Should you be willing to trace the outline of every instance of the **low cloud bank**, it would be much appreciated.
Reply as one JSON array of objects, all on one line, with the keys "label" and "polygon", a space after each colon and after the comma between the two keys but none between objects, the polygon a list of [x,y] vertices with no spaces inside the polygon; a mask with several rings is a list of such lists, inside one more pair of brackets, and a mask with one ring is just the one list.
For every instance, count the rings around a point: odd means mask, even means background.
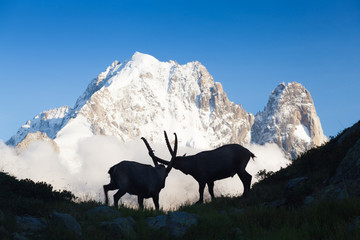
[{"label": "low cloud bank", "polygon": [[[77,154],[70,156],[56,153],[50,143],[42,142],[33,142],[28,149],[17,154],[15,149],[6,145],[0,139],[0,170],[15,176],[20,179],[29,178],[35,181],[44,181],[53,185],[55,189],[60,189],[70,190],[81,199],[93,199],[104,202],[103,185],[109,183],[110,179],[107,172],[110,167],[123,160],[131,160],[146,164],[153,165],[146,148],[141,140],[127,143],[123,143],[115,137],[98,136],[81,139],[75,147]],[[186,175],[174,168],[167,178],[165,187],[160,193],[160,207],[166,210],[174,209],[183,204],[192,203],[198,200],[198,184],[190,175]],[[279,148],[274,144],[267,144],[263,146],[253,144],[245,146],[257,156],[254,161],[250,160],[246,169],[253,177],[252,183],[256,182],[255,175],[259,170],[276,171],[290,163]],[[240,178],[236,176],[215,182],[215,196],[240,196],[244,190]],[[170,154],[165,144],[150,143],[157,156],[170,161]],[[127,194],[120,200],[128,206],[137,206],[136,197]],[[190,155],[202,151],[195,149],[179,146],[178,155]],[[152,199],[148,199],[144,202],[147,207],[153,207]],[[210,196],[205,188],[204,200],[209,200]],[[116,191],[109,193],[110,200]]]}]

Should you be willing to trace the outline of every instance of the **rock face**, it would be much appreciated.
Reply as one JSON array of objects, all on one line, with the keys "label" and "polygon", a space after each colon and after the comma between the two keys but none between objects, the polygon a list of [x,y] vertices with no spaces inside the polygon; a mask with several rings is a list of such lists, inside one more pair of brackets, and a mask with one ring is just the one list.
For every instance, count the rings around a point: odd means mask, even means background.
[{"label": "rock face", "polygon": [[73,108],[63,107],[43,112],[20,128],[17,134],[10,139],[6,144],[16,146],[30,133],[40,131],[55,141],[59,148],[73,148],[77,141],[85,137],[96,135],[116,136],[125,142],[137,139],[141,136],[146,136],[149,141],[163,143],[163,130],[177,133],[179,137],[179,145],[200,148],[212,148],[231,143],[245,144],[252,142],[262,144],[269,142],[275,142],[290,156],[294,156],[312,146],[321,144],[326,138],[323,133],[309,92],[298,83],[292,83],[287,86],[281,84],[273,91],[265,111],[257,114],[255,122],[253,114],[246,112],[241,106],[230,101],[223,89],[221,84],[215,81],[203,65],[197,61],[181,65],[173,61],[161,62],[151,56],[136,52],[130,60],[120,63],[116,61],[96,78],[92,80],[85,91],[78,99]]},{"label": "rock face", "polygon": [[263,145],[263,144],[271,142],[275,143],[287,153],[289,157],[295,158],[299,154],[309,149],[314,146],[318,146],[327,141],[327,139],[323,132],[319,118],[316,113],[315,107],[310,93],[299,83],[294,82],[287,85],[284,83],[280,84],[271,94],[267,105],[262,112],[256,113],[254,125],[252,127],[252,142]]},{"label": "rock face", "polygon": [[45,132],[43,133],[39,131],[32,133],[28,133],[24,139],[18,144],[17,144],[16,148],[17,152],[20,152],[26,150],[30,145],[32,143],[35,141],[40,141],[47,142],[51,144],[55,152],[59,152],[59,148],[55,141],[52,140],[54,139],[49,138]]}]

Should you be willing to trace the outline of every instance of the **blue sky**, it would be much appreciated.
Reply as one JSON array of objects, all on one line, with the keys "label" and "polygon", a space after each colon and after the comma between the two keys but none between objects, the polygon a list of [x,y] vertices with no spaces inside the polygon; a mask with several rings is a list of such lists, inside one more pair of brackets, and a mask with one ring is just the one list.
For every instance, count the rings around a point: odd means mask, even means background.
[{"label": "blue sky", "polygon": [[196,60],[204,64],[215,80],[222,83],[230,100],[243,106],[245,110],[254,114],[264,109],[271,92],[279,83],[297,81],[304,85],[311,93],[326,136],[333,136],[346,127],[350,126],[360,119],[360,4],[359,0],[349,1],[276,1],[80,1],[32,1],[0,0],[0,139],[8,140],[22,124],[44,110],[65,105],[72,106],[91,80],[104,70],[115,60],[123,61],[130,58],[135,51],[150,54],[162,61],[175,60],[181,64]]}]

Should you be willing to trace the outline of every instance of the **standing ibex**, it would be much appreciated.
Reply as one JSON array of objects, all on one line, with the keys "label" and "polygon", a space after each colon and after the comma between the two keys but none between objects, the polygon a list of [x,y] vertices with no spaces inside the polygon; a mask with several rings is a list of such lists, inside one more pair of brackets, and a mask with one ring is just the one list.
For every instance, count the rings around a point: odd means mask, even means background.
[{"label": "standing ibex", "polygon": [[[118,189],[117,193],[114,196],[114,204],[117,208],[119,199],[126,193],[138,196],[139,209],[143,209],[143,202],[144,198],[152,198],[156,209],[159,210],[159,194],[162,188],[164,188],[166,178],[172,167],[176,157],[177,147],[177,137],[175,133],[175,137],[174,150],[172,150],[166,132],[164,133],[166,142],[169,148],[171,149],[172,157],[170,162],[166,161],[168,166],[160,165],[154,160],[155,167],[131,161],[123,161],[111,167],[108,172],[110,175],[111,180],[110,184],[103,186],[105,194],[105,204],[108,205],[108,196],[107,192],[110,190],[114,190]],[[153,155],[153,151],[145,138],[142,138],[149,151],[149,155]]]},{"label": "standing ibex", "polygon": [[[213,190],[214,185],[214,181],[234,176],[236,173],[242,181],[244,188],[243,196],[246,196],[250,189],[251,181],[252,177],[245,169],[251,156],[254,160],[255,155],[247,149],[237,144],[228,144],[230,145],[225,145],[214,150],[201,152],[195,155],[189,156],[176,157],[176,159],[173,163],[173,167],[188,175],[189,174],[199,183],[199,191],[200,197],[197,203],[203,203],[203,194],[206,183],[208,185],[208,189],[212,199],[215,198]],[[154,162],[159,162],[168,165],[172,164],[167,161],[155,156],[153,152],[149,150],[149,154],[152,158]],[[171,147],[167,142],[168,149],[172,155],[177,154],[172,151]]]}]

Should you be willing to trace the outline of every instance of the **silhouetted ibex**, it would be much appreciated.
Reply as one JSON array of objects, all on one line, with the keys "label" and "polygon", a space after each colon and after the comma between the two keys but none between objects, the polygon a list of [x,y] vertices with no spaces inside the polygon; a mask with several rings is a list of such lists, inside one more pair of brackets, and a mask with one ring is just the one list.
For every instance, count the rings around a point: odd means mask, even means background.
[{"label": "silhouetted ibex", "polygon": [[[245,169],[250,158],[255,158],[255,155],[247,149],[237,144],[228,144],[230,145],[225,145],[214,150],[201,152],[195,155],[189,156],[176,157],[176,159],[173,163],[173,167],[181,171],[186,174],[190,174],[199,184],[199,192],[200,196],[198,203],[203,203],[203,194],[206,183],[208,185],[208,189],[212,199],[215,198],[213,190],[214,185],[214,181],[234,176],[237,173],[244,186],[243,196],[246,196],[250,189],[251,181],[252,177]],[[154,153],[149,150],[149,154],[152,158],[154,162],[156,161],[167,165],[171,163],[155,156]],[[171,154],[175,154],[172,150],[170,145],[167,143],[168,148]]]},{"label": "silhouetted ibex", "polygon": [[[143,209],[143,198],[152,198],[156,209],[159,210],[159,194],[161,190],[165,185],[165,181],[168,174],[172,168],[176,156],[177,148],[177,137],[175,133],[175,137],[174,150],[171,150],[172,155],[171,162],[166,161],[168,166],[160,165],[154,160],[155,167],[148,165],[132,161],[123,161],[111,167],[108,172],[111,179],[110,184],[103,186],[105,194],[105,204],[108,205],[108,196],[107,192],[110,190],[114,190],[118,189],[117,193],[114,196],[114,204],[117,208],[119,199],[126,193],[138,196],[139,209]],[[153,152],[153,151],[145,138],[142,138],[149,151],[150,156]],[[166,132],[164,132],[166,142],[169,148],[171,148]]]}]

